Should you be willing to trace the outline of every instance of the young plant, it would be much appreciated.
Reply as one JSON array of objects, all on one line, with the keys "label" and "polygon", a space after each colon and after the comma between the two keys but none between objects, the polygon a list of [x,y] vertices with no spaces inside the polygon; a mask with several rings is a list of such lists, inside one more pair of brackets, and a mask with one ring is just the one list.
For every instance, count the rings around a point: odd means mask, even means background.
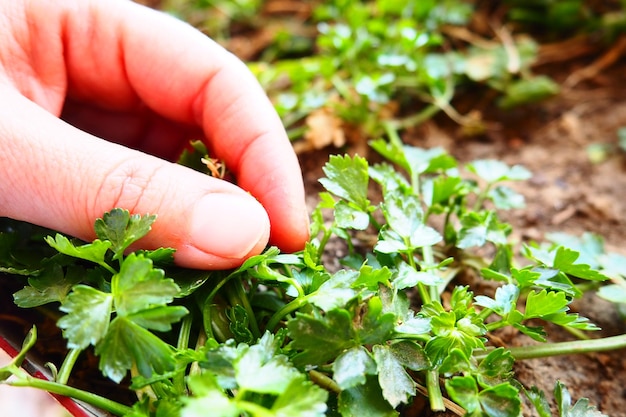
[{"label": "young plant", "polygon": [[[301,253],[281,254],[275,247],[251,258],[236,270],[210,272],[183,270],[172,265],[172,250],[126,252],[131,244],[147,234],[155,217],[134,215],[116,208],[95,222],[97,240],[86,244],[58,235],[44,239],[58,254],[38,249],[44,256],[26,267],[12,249],[21,245],[1,245],[3,271],[28,277],[28,284],[13,295],[20,307],[47,306],[62,312],[57,322],[70,350],[53,381],[34,380],[18,368],[35,337],[34,331],[18,357],[0,371],[6,384],[37,387],[90,402],[117,415],[139,417],[170,416],[199,417],[210,407],[214,416],[242,416],[398,415],[417,395],[426,395],[434,411],[448,409],[458,414],[518,417],[525,396],[542,416],[546,401],[536,389],[526,390],[516,381],[513,367],[515,360],[625,347],[626,336],[572,342],[546,343],[546,329],[538,323],[553,323],[577,333],[598,329],[585,318],[568,310],[571,302],[589,288],[599,288],[613,273],[609,257],[602,266],[588,262],[587,251],[556,240],[551,246],[526,245],[521,252],[528,264],[517,267],[513,244],[507,240],[512,227],[497,218],[497,209],[522,206],[523,198],[503,183],[529,178],[530,173],[523,168],[485,159],[462,166],[442,149],[421,149],[403,144],[391,133],[389,141],[377,140],[371,146],[389,161],[372,166],[360,156],[332,156],[325,167],[319,206],[312,214],[312,239]],[[81,351],[93,348],[104,376],[119,383],[130,375],[130,389],[137,394],[137,402],[125,405],[66,385]],[[523,348],[490,347],[488,335],[504,327],[512,327],[541,343]],[[475,294],[471,287],[454,285],[454,278],[463,272],[501,283],[492,294]],[[327,263],[330,241],[345,245],[346,253],[337,264]],[[588,407],[581,401],[571,408],[564,388],[558,390],[562,411]],[[20,237],[13,232],[0,234],[0,242],[18,242]],[[479,256],[477,249],[494,257]]]}]

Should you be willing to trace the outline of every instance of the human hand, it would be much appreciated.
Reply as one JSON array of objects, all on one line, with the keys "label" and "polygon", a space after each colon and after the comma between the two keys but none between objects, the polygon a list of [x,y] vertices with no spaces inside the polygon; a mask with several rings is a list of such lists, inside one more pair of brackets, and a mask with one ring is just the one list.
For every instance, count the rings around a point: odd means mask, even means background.
[{"label": "human hand", "polygon": [[[169,16],[124,0],[70,0],[59,2],[40,0],[0,0],[0,107],[0,215],[26,221],[92,241],[94,220],[113,207],[123,207],[134,213],[159,215],[151,233],[140,241],[142,248],[175,247],[178,265],[206,269],[235,267],[249,256],[259,253],[269,241],[287,252],[300,249],[308,237],[308,221],[300,168],[280,121],[260,86],[243,63],[195,29]],[[241,188],[172,163],[191,139],[203,138],[213,157],[223,159]]]}]

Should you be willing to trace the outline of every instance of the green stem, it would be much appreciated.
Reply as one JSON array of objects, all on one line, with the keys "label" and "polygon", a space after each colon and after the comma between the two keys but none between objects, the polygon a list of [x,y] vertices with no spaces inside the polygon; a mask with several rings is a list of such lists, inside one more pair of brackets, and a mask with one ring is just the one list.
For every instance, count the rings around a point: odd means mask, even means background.
[{"label": "green stem", "polygon": [[411,340],[420,341],[424,343],[425,343],[432,339],[432,336],[423,334],[406,333],[394,332],[393,336],[391,338],[394,340]]},{"label": "green stem", "polygon": [[56,380],[59,384],[66,384],[69,379],[73,367],[83,349],[75,349],[70,350],[66,356],[57,375]]},{"label": "green stem", "polygon": [[[113,275],[117,274],[117,271],[105,262],[102,262],[98,264],[108,271]],[[122,260],[120,258],[120,269]]]},{"label": "green stem", "polygon": [[[177,349],[180,350],[187,349],[189,345],[190,336],[193,319],[193,315],[187,315],[182,320],[177,343]],[[180,371],[173,379],[173,383],[177,388],[178,392],[185,392],[185,372]]]},{"label": "green stem", "polygon": [[[508,348],[514,358],[518,360],[532,359],[562,355],[580,354],[621,349],[626,348],[626,334],[598,339],[551,343],[538,345],[514,347]],[[477,351],[474,356],[479,360],[484,359],[490,350]]]},{"label": "green stem", "polygon": [[85,402],[99,408],[118,416],[123,416],[132,412],[132,408],[92,393],[62,384],[28,376],[11,381],[7,384],[14,386],[31,387],[47,391],[51,393],[68,397]]},{"label": "green stem", "polygon": [[[435,264],[432,246],[423,246],[422,251],[424,261],[429,267]],[[437,286],[428,286],[430,298],[433,299],[439,299],[439,294]]]},{"label": "green stem", "polygon": [[272,316],[269,320],[266,327],[267,331],[273,331],[283,317],[300,308],[308,303],[308,298],[315,293],[308,294],[310,295],[296,298],[292,301],[284,306],[275,313]]},{"label": "green stem", "polygon": [[182,319],[181,323],[181,327],[179,331],[179,335],[177,343],[177,349],[181,350],[188,348],[191,330],[193,319],[193,315],[187,315]]},{"label": "green stem", "polygon": [[483,205],[485,199],[486,199],[489,192],[493,184],[489,183],[486,187],[484,191],[479,194],[472,210],[476,212],[480,211],[480,210]]},{"label": "green stem", "polygon": [[332,392],[338,395],[340,394],[342,390],[339,386],[333,379],[322,373],[318,371],[314,370],[309,370],[309,376],[312,382],[324,389]]},{"label": "green stem", "polygon": [[369,216],[370,224],[377,230],[375,231],[380,231],[380,230],[382,227],[380,223],[375,219],[372,212],[371,212],[367,215]]},{"label": "green stem", "polygon": [[439,382],[439,373],[435,370],[429,370],[426,375],[426,383],[428,394],[430,406],[432,411],[445,411],[445,405],[443,399]]},{"label": "green stem", "polygon": [[[504,320],[499,320],[487,324],[485,325],[486,329],[488,332],[492,332],[496,330],[504,327],[510,324],[510,323]],[[486,310],[487,311],[491,314],[493,311],[489,309],[485,309],[480,312],[480,317],[483,318],[483,322],[488,316],[483,317]]]},{"label": "green stem", "polygon": [[242,305],[246,311],[248,317],[250,330],[255,338],[259,338],[261,334],[256,318],[256,317],[242,283],[241,278],[230,282],[227,288],[227,294],[231,306]]},{"label": "green stem", "polygon": [[330,229],[326,229],[324,233],[320,242],[317,255],[318,259],[321,259],[324,251],[324,249],[330,238],[332,233]]},{"label": "green stem", "polygon": [[429,104],[419,112],[407,117],[401,119],[395,120],[388,122],[389,125],[395,129],[405,129],[405,128],[419,125],[431,118],[441,110],[439,107],[433,104]]}]

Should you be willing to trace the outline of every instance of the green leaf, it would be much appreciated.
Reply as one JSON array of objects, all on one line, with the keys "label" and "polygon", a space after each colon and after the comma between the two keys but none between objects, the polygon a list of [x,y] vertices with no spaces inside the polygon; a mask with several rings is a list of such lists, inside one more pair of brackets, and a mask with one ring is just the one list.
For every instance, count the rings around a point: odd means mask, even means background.
[{"label": "green leaf", "polygon": [[384,196],[394,192],[406,195],[410,193],[411,187],[404,176],[403,176],[390,165],[385,163],[383,164],[378,164],[369,168],[370,177],[381,186]]},{"label": "green leaf", "polygon": [[482,408],[487,416],[492,417],[519,417],[521,410],[521,403],[519,396],[518,390],[508,383],[503,383],[481,391],[479,395],[479,400]]},{"label": "green leaf", "polygon": [[68,341],[68,347],[74,349],[84,349],[91,344],[96,345],[106,334],[109,326],[109,322],[112,311],[113,297],[109,294],[85,285],[76,285],[66,299],[59,309],[67,314],[57,321],[57,326],[63,330],[63,335]]},{"label": "green leaf", "polygon": [[626,304],[626,287],[622,285],[614,284],[612,285],[607,285],[599,288],[597,293],[600,297],[612,302],[617,303],[622,303]]},{"label": "green leaf", "polygon": [[369,225],[369,217],[368,213],[363,211],[360,209],[353,207],[341,200],[336,204],[334,214],[336,223],[338,227],[342,228],[360,230],[365,230]]},{"label": "green leaf", "polygon": [[443,283],[443,279],[432,270],[418,271],[416,269],[405,262],[401,262],[398,268],[397,275],[393,282],[394,288],[400,290],[402,289],[415,287],[419,283],[429,286],[436,286]]},{"label": "green leaf", "polygon": [[376,363],[379,383],[382,390],[383,396],[394,408],[403,403],[407,403],[410,397],[416,395],[416,383],[406,372],[403,365],[394,354],[389,346],[381,345],[375,345],[373,348],[373,356]]},{"label": "green leaf", "polygon": [[496,289],[495,295],[495,299],[492,299],[486,296],[479,295],[475,297],[475,304],[491,309],[500,316],[505,317],[512,311],[515,310],[516,304],[520,294],[519,287],[513,284],[508,284]]},{"label": "green leaf", "polygon": [[376,364],[368,351],[363,346],[357,346],[347,350],[337,357],[332,366],[333,372],[333,378],[342,390],[348,389],[360,385],[365,384],[368,375],[376,374]]},{"label": "green leaf", "polygon": [[534,386],[529,390],[524,390],[524,392],[534,407],[540,417],[553,417],[550,409],[550,405],[548,401],[545,396],[545,393],[535,386]]},{"label": "green leaf", "polygon": [[[241,413],[245,410],[254,410],[253,415],[276,416],[316,417],[324,415],[326,408],[327,392],[313,384],[289,362],[288,358],[278,352],[282,339],[278,340],[273,334],[266,332],[256,345],[241,343],[237,345],[231,340],[208,352],[206,360],[200,364],[206,370],[203,375],[212,376],[204,380],[197,379],[190,384],[195,395],[200,398],[208,394],[210,398],[221,398],[216,394],[225,389],[240,389],[248,393],[255,393],[256,396],[249,395],[241,398],[228,398],[230,405],[234,405]],[[266,401],[268,395],[276,396],[273,402]],[[230,410],[225,403],[221,405]],[[267,394],[262,396],[257,394]]]},{"label": "green leaf", "polygon": [[451,198],[463,193],[464,193],[464,183],[460,177],[451,177],[440,175],[431,180],[425,181],[422,187],[423,199],[430,208],[437,205],[448,206]]},{"label": "green leaf", "polygon": [[504,108],[510,108],[524,104],[536,102],[545,99],[558,93],[560,89],[557,83],[547,76],[542,75],[519,79],[509,84],[505,90],[505,96],[498,100],[498,105]]},{"label": "green leaf", "polygon": [[599,330],[599,328],[593,324],[588,322],[588,319],[581,317],[577,314],[567,314],[569,301],[563,292],[548,292],[543,289],[540,293],[534,292],[529,293],[526,303],[526,310],[524,316],[526,319],[535,318],[540,318],[564,326],[588,330]]},{"label": "green leaf", "polygon": [[482,246],[487,242],[491,242],[498,245],[506,244],[507,237],[511,229],[510,225],[499,222],[495,213],[491,211],[483,212],[467,212],[461,219],[461,227],[458,238],[457,247],[464,249],[474,246]]},{"label": "green leaf", "polygon": [[334,274],[326,281],[310,296],[309,301],[323,310],[327,311],[344,306],[357,295],[357,291],[353,289],[353,285],[359,275],[357,271],[340,270]]},{"label": "green leaf", "polygon": [[475,415],[480,416],[480,402],[478,396],[478,387],[475,379],[470,376],[461,377],[457,376],[445,381],[445,386],[451,398],[465,409],[469,415],[473,416]]},{"label": "green leaf", "polygon": [[475,314],[468,311],[466,316],[457,319],[457,315],[454,311],[445,312],[439,303],[432,303],[426,307],[432,313],[431,322],[432,330],[435,336],[426,343],[425,349],[428,356],[435,366],[439,366],[451,350],[456,348],[461,350],[469,358],[473,349],[485,347],[481,336],[486,331],[482,323]]},{"label": "green leaf", "polygon": [[323,168],[326,177],[319,180],[322,185],[330,192],[354,204],[362,210],[367,211],[370,204],[367,195],[369,178],[368,169],[368,164],[366,159],[358,156],[353,157],[347,156],[331,155],[329,161]]},{"label": "green leaf", "polygon": [[507,383],[502,384],[480,391],[479,390],[475,380],[470,376],[456,377],[446,381],[446,388],[452,399],[460,405],[472,416],[507,417],[519,417],[521,409],[521,403],[519,399],[518,392],[513,386]]},{"label": "green leaf", "polygon": [[400,333],[404,333],[412,335],[428,334],[431,330],[430,318],[428,318],[417,316],[411,316],[405,318],[403,322],[395,327],[395,332]]},{"label": "green leaf", "polygon": [[190,377],[188,383],[191,391],[194,397],[183,397],[184,404],[181,413],[181,417],[206,417],[207,410],[211,410],[211,415],[217,417],[237,417],[242,414],[236,404],[222,391],[212,379],[210,374],[195,374]]},{"label": "green leaf", "polygon": [[230,322],[229,328],[235,339],[239,342],[253,343],[256,339],[249,327],[250,321],[247,310],[241,305],[236,305],[227,310],[227,315]]},{"label": "green leaf", "polygon": [[389,285],[392,272],[387,267],[377,268],[365,264],[360,268],[358,277],[352,284],[352,288],[357,288],[364,287],[371,291],[376,291],[380,284]]},{"label": "green leaf", "polygon": [[419,201],[417,197],[413,195],[403,196],[394,194],[386,196],[382,207],[385,218],[390,229],[402,237],[408,238],[419,228],[423,227],[423,212]]},{"label": "green leaf", "polygon": [[258,343],[248,347],[242,344],[237,348],[239,357],[234,360],[233,363],[235,370],[235,377],[238,387],[258,393],[265,393],[278,395],[282,393],[286,390],[293,380],[298,379],[301,375],[297,369],[289,362],[286,356],[276,354],[276,347],[274,344],[274,336],[269,333],[265,333]]},{"label": "green leaf", "polygon": [[96,346],[96,354],[100,357],[99,368],[105,376],[118,383],[124,378],[127,372],[135,365],[141,375],[149,379],[154,373],[161,374],[174,370],[176,366],[176,361],[173,348],[152,333],[125,317],[118,316],[110,323],[109,328],[105,336]]},{"label": "green leaf", "polygon": [[436,147],[428,149],[424,149],[407,145],[403,145],[404,154],[409,167],[408,171],[412,176],[428,173],[445,170],[456,167],[456,160],[452,157],[441,147]]},{"label": "green leaf", "polygon": [[578,252],[560,245],[556,251],[552,266],[569,275],[583,279],[597,281],[604,281],[610,278],[593,269],[587,264],[575,263],[580,256]]},{"label": "green leaf", "polygon": [[368,375],[365,383],[348,389],[342,390],[339,396],[339,402],[338,407],[339,411],[343,417],[351,417],[355,416],[364,417],[393,417],[399,415],[389,403],[383,398],[380,386],[376,378]]},{"label": "green leaf", "polygon": [[65,275],[61,266],[55,264],[50,267],[45,269],[37,276],[33,276],[28,279],[29,285],[13,294],[15,304],[22,308],[30,308],[39,306],[53,302],[63,302],[73,286],[82,280],[84,271],[80,267],[69,268]]},{"label": "green leaf", "polygon": [[458,373],[468,373],[475,372],[475,366],[471,363],[469,359],[464,352],[457,348],[451,350],[446,358],[442,362],[439,368],[439,372],[448,376]]},{"label": "green leaf", "polygon": [[525,248],[530,257],[547,266],[558,270],[562,273],[583,279],[595,281],[601,281],[608,280],[608,277],[596,270],[591,268],[590,265],[576,262],[580,256],[579,252],[563,246],[559,246],[551,250],[546,250],[534,247],[527,246]]},{"label": "green leaf", "polygon": [[111,242],[97,239],[90,243],[77,246],[72,243],[68,238],[60,234],[56,234],[54,238],[46,235],[45,240],[48,244],[59,252],[69,256],[93,262],[101,265],[105,264],[105,254],[111,246]]},{"label": "green leaf", "polygon": [[183,317],[190,313],[184,306],[156,306],[126,315],[127,318],[137,324],[144,328],[163,332],[171,330],[171,324],[179,321]]},{"label": "green leaf", "polygon": [[526,319],[535,318],[541,318],[547,315],[553,314],[565,311],[568,309],[569,300],[568,300],[563,292],[547,292],[545,289],[540,292],[530,292],[527,297],[525,313],[524,315]]},{"label": "green leaf", "polygon": [[358,311],[361,321],[355,320],[354,324],[357,334],[357,339],[360,344],[373,344],[386,342],[390,337],[397,322],[395,314],[385,311],[382,300],[377,296],[373,296],[368,300],[366,309]]},{"label": "green leaf", "polygon": [[424,349],[418,344],[409,340],[400,340],[389,345],[390,352],[398,362],[406,368],[416,371],[420,371],[428,369],[431,367],[430,361],[426,355]]},{"label": "green leaf", "polygon": [[293,340],[290,346],[297,350],[302,350],[294,358],[294,362],[298,365],[319,365],[338,357],[344,350],[361,345],[382,343],[389,339],[396,323],[396,316],[392,313],[383,312],[383,304],[380,298],[375,296],[369,299],[366,308],[361,307],[358,311],[358,317],[354,313],[344,309],[334,309],[326,312],[324,316],[319,314],[309,315],[297,313],[295,318],[287,322],[290,336]]},{"label": "green leaf", "polygon": [[605,254],[605,244],[602,236],[591,233],[583,233],[580,237],[561,232],[554,232],[552,233],[547,233],[545,238],[559,246],[563,246],[578,252],[580,255],[578,259],[579,263],[590,265],[591,268],[596,269],[600,268],[599,258]]},{"label": "green leaf", "polygon": [[97,219],[94,226],[97,237],[104,241],[109,241],[114,255],[113,259],[118,259],[122,257],[125,250],[133,243],[145,236],[150,230],[153,223],[156,219],[156,215],[139,215],[137,214],[131,215],[127,210],[116,208],[104,214],[102,218]]},{"label": "green leaf", "polygon": [[140,254],[152,260],[156,264],[163,266],[168,265],[174,265],[174,259],[175,249],[171,248],[159,248],[154,250],[138,250],[134,253]]},{"label": "green leaf", "polygon": [[565,386],[558,380],[554,389],[554,395],[557,403],[557,407],[559,411],[559,415],[562,417],[609,417],[597,410],[597,408],[589,405],[589,400],[585,398],[578,400],[574,406],[571,405],[571,395]]},{"label": "green leaf", "polygon": [[525,199],[523,195],[519,193],[508,187],[502,186],[498,186],[490,190],[488,197],[492,200],[494,204],[497,209],[505,210],[512,209],[520,209],[525,207]]},{"label": "green leaf", "polygon": [[199,140],[192,140],[189,144],[182,152],[177,161],[177,163],[208,175],[210,172],[206,165],[202,162],[202,158],[206,158],[208,155],[208,150],[203,142]]},{"label": "green leaf", "polygon": [[333,359],[345,350],[359,344],[355,340],[356,332],[352,326],[352,316],[347,310],[335,309],[327,312],[325,316],[313,316],[297,313],[295,318],[287,322],[290,336],[293,340],[292,347],[302,351],[293,358],[295,365],[303,364],[319,365]]},{"label": "green leaf", "polygon": [[513,375],[513,371],[514,359],[511,353],[503,348],[497,348],[490,352],[479,364],[477,375],[478,381],[483,387],[499,385],[510,380]]},{"label": "green leaf", "polygon": [[598,260],[602,269],[603,274],[613,277],[620,276],[626,279],[626,256],[621,255],[616,253],[610,253],[606,254],[603,254],[598,257]]},{"label": "green leaf", "polygon": [[260,265],[278,255],[279,255],[280,251],[277,247],[271,246],[265,250],[262,254],[256,255],[249,258],[238,268],[229,275],[230,276],[238,275],[253,268],[254,267]]},{"label": "green leaf", "polygon": [[297,378],[294,378],[284,391],[278,397],[272,406],[271,410],[276,417],[288,416],[291,417],[322,417],[326,415],[328,394],[326,391],[304,378],[304,375]]},{"label": "green leaf", "polygon": [[505,163],[498,160],[476,160],[466,165],[466,168],[471,172],[477,175],[489,184],[493,184],[498,182],[511,180],[515,181],[520,180],[528,180],[532,175],[527,169],[519,165],[509,166]]},{"label": "green leaf", "polygon": [[178,295],[180,290],[173,280],[164,278],[164,272],[160,269],[153,268],[152,260],[143,256],[132,253],[123,262],[119,273],[112,277],[111,290],[115,298],[115,305],[117,313],[122,316],[129,315],[142,310],[172,302],[174,297]]}]

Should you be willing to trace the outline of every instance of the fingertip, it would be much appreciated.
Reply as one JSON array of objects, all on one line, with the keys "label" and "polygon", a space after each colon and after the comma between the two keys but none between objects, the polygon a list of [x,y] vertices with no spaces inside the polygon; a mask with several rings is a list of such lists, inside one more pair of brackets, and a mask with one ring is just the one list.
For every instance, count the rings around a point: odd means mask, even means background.
[{"label": "fingertip", "polygon": [[177,263],[189,267],[204,269],[224,269],[238,266],[248,257],[261,253],[266,246],[269,238],[270,225],[268,215],[260,204],[252,197],[244,193],[210,193],[201,198],[194,206],[187,225],[189,240],[188,245],[179,249],[176,259]]},{"label": "fingertip", "polygon": [[310,237],[308,214],[305,210],[301,213],[294,212],[294,218],[290,221],[280,221],[272,223],[271,233],[269,243],[278,247],[283,253],[292,253],[304,249],[306,243]]}]

